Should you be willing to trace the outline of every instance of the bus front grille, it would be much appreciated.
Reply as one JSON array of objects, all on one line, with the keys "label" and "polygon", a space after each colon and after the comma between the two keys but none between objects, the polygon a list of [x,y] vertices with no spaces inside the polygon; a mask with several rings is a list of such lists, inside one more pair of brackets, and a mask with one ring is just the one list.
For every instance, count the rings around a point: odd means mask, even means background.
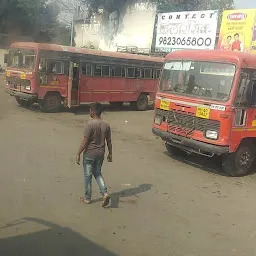
[{"label": "bus front grille", "polygon": [[220,128],[220,122],[216,120],[205,119],[197,117],[193,114],[189,113],[180,112],[173,110],[167,111],[159,109],[156,109],[155,114],[156,112],[156,116],[161,116],[163,119],[163,121],[167,122],[170,127],[176,128],[181,127],[179,128],[184,128],[189,130],[205,132],[207,130],[211,129],[219,132]]}]

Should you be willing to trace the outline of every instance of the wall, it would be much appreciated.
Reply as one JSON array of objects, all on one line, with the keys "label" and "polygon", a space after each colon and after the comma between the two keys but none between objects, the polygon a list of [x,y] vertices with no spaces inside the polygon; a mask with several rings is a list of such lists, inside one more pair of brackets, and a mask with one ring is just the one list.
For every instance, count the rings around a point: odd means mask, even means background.
[{"label": "wall", "polygon": [[5,69],[7,65],[8,64],[4,63],[4,60],[5,54],[8,54],[8,51],[5,49],[0,49],[0,65],[2,69]]},{"label": "wall", "polygon": [[90,21],[86,20],[82,22],[80,21],[76,23],[75,27],[76,33],[75,42],[77,47],[89,47],[97,49],[112,51],[116,51],[118,46],[135,46],[139,48],[151,48],[156,12],[156,5],[143,1],[136,0],[134,1],[126,1],[130,3],[118,7],[110,13],[103,11],[99,14],[92,17]]},{"label": "wall", "polygon": [[101,39],[103,14],[94,14],[89,20],[86,16],[84,20],[81,19],[75,23],[75,43],[77,47],[82,47],[98,49],[100,42]]}]

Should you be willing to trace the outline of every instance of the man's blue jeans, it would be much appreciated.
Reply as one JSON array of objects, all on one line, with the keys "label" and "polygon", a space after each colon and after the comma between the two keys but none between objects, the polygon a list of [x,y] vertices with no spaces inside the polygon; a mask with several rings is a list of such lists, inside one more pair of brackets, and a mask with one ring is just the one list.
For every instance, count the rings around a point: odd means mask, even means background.
[{"label": "man's blue jeans", "polygon": [[103,197],[107,192],[107,189],[102,175],[101,173],[101,169],[103,162],[104,159],[102,158],[98,159],[94,159],[86,156],[84,156],[83,160],[84,172],[85,192],[85,199],[87,200],[91,200],[92,190],[92,176],[94,176],[99,187],[100,191]]}]

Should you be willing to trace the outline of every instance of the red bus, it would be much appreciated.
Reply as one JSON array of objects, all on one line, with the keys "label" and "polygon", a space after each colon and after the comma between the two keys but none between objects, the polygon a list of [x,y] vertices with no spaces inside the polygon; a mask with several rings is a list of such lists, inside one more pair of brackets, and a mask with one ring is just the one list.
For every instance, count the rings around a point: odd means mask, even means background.
[{"label": "red bus", "polygon": [[223,169],[229,176],[240,176],[248,174],[251,171],[256,158],[256,56],[239,52],[200,50],[185,50],[171,53],[166,56],[166,61],[164,65],[160,84],[155,103],[155,117],[153,125],[153,133],[162,138],[166,145],[167,151],[172,154],[181,154],[181,151],[211,157],[215,155],[221,156]]},{"label": "red bus", "polygon": [[70,108],[95,101],[102,102],[110,102],[111,104],[120,106],[125,102],[129,102],[133,109],[141,111],[146,110],[150,101],[154,101],[158,86],[158,82],[164,59],[162,58],[131,54],[93,50],[50,44],[43,44],[23,42],[19,42],[11,45],[9,53],[9,57],[8,66],[6,72],[6,90],[8,94],[15,97],[17,102],[23,106],[30,106],[35,103],[39,103],[41,110],[45,112],[55,112],[59,111],[62,104]]}]

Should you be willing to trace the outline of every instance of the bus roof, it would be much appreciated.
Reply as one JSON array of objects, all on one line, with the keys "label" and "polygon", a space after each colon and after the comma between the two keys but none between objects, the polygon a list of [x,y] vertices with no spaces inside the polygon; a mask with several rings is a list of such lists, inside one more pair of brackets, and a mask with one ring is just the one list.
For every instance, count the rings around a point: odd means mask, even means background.
[{"label": "bus roof", "polygon": [[248,67],[255,67],[256,69],[256,55],[245,53],[229,51],[213,50],[179,50],[168,54],[166,57],[167,60],[178,59],[197,60],[201,61],[205,61],[209,60],[228,63],[233,63],[237,64],[241,62],[245,62],[243,63]]},{"label": "bus roof", "polygon": [[54,44],[38,43],[30,42],[16,42],[11,45],[10,48],[23,48],[39,50],[43,50],[61,52],[66,52],[79,54],[92,55],[115,58],[124,59],[136,60],[152,62],[160,62],[158,63],[164,62],[164,58],[147,56],[132,54],[116,52],[112,52],[97,50],[93,50],[84,48],[80,48],[68,46],[65,46]]}]

